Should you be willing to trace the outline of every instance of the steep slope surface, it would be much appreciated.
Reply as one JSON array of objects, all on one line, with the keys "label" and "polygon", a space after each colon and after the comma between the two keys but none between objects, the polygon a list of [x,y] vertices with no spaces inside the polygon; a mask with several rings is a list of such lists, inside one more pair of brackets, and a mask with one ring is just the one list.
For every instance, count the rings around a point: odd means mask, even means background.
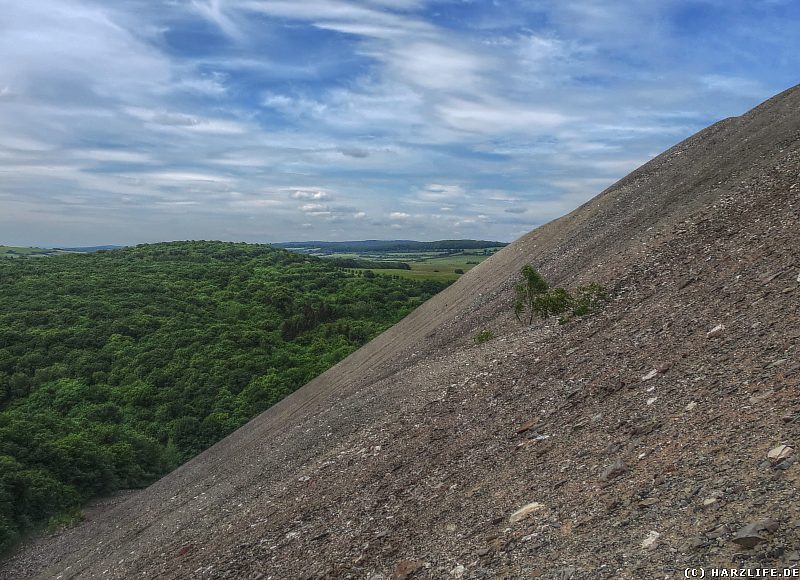
[{"label": "steep slope surface", "polygon": [[[62,535],[40,542],[6,563],[0,574],[12,577],[107,578],[393,578],[664,577],[692,565],[791,564],[800,558],[800,510],[796,496],[800,469],[791,459],[773,463],[766,456],[776,446],[800,444],[799,356],[800,309],[800,88],[778,95],[742,117],[723,120],[667,151],[572,213],[534,231],[486,261],[383,335],[220,443],[154,485]],[[509,313],[510,287],[521,264],[533,262],[553,284],[568,286],[594,281],[606,284],[615,298],[600,313],[560,326],[554,321],[521,328]],[[750,550],[731,540],[743,524],[774,518]],[[472,345],[472,335],[488,326],[500,337],[482,346]],[[519,519],[510,515],[535,501],[530,514]]]}]

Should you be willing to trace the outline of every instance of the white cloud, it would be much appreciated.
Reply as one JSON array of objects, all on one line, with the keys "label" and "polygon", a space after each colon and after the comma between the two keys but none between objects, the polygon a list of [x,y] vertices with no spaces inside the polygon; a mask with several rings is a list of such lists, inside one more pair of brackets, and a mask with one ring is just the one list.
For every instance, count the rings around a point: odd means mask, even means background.
[{"label": "white cloud", "polygon": [[299,200],[321,200],[328,199],[331,197],[329,192],[321,189],[296,189],[291,191],[290,196],[292,199]]},{"label": "white cloud", "polygon": [[565,123],[569,118],[564,114],[554,111],[517,108],[508,103],[496,102],[472,102],[461,100],[454,100],[446,104],[441,105],[438,109],[444,122],[455,128],[467,131],[486,134],[513,133],[530,134],[541,134]]},{"label": "white cloud", "polygon": [[483,56],[470,51],[457,49],[452,46],[437,42],[413,42],[409,44],[402,42],[393,47],[389,52],[374,52],[375,56],[386,60],[390,71],[404,81],[418,87],[449,93],[473,92],[484,88],[483,72],[489,70],[498,64]]},{"label": "white cloud", "polygon": [[211,21],[227,34],[239,40],[242,40],[242,35],[237,25],[228,13],[223,0],[208,0],[205,2],[198,0],[191,0],[191,8],[204,17]]},{"label": "white cloud", "polygon": [[281,207],[281,202],[277,200],[263,198],[261,199],[255,199],[237,200],[231,201],[229,205],[234,208],[252,210],[252,209],[269,208],[276,208]]},{"label": "white cloud", "polygon": [[320,212],[330,213],[327,206],[322,204],[316,203],[307,203],[309,204],[304,204],[300,206],[301,211],[308,213],[322,213]]},{"label": "white cloud", "polygon": [[707,90],[749,97],[757,97],[764,94],[764,88],[759,82],[752,79],[725,75],[715,74],[701,77],[700,81]]},{"label": "white cloud", "polygon": [[75,158],[84,160],[100,162],[125,163],[129,163],[144,164],[152,162],[152,157],[148,154],[125,150],[92,149],[90,150],[75,150],[74,153]]},{"label": "white cloud", "polygon": [[235,182],[234,178],[217,174],[196,172],[164,171],[156,172],[143,172],[135,175],[136,179],[148,178],[158,182],[175,183],[187,183],[191,182],[214,183],[226,184]]},{"label": "white cloud", "polygon": [[447,200],[452,200],[464,197],[465,193],[464,189],[459,185],[455,184],[429,184],[417,193],[417,197],[421,200],[425,201],[440,202]]},{"label": "white cloud", "polygon": [[226,135],[240,135],[247,132],[246,127],[240,123],[226,119],[202,117],[178,112],[149,110],[137,107],[127,107],[126,112],[132,116],[155,126],[182,131]]}]

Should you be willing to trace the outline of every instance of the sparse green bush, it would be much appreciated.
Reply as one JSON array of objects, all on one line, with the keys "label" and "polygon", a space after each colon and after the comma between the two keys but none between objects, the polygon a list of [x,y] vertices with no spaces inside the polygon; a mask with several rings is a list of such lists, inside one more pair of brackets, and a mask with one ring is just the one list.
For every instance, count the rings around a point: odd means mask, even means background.
[{"label": "sparse green bush", "polygon": [[523,323],[523,314],[527,312],[527,323],[532,324],[533,320],[537,315],[543,319],[553,316],[561,316],[559,322],[563,324],[575,317],[585,315],[591,312],[608,299],[605,287],[595,283],[577,288],[574,296],[563,288],[550,288],[545,280],[535,269],[532,265],[528,264],[521,269],[522,280],[515,285],[514,313],[519,321]]},{"label": "sparse green bush", "polygon": [[484,330],[475,335],[474,339],[477,344],[483,344],[495,338],[495,336],[493,332],[489,330]]},{"label": "sparse green bush", "polygon": [[605,287],[595,283],[585,286],[581,286],[576,289],[575,295],[573,301],[573,308],[572,312],[573,316],[582,316],[587,314],[594,310],[604,302],[608,300],[608,295]]},{"label": "sparse green bush", "polygon": [[466,272],[462,269],[455,269],[454,272],[455,274],[459,274],[460,275],[465,273]]},{"label": "sparse green bush", "polygon": [[553,288],[541,294],[537,295],[531,305],[531,311],[539,316],[543,319],[562,314],[571,309],[573,302],[573,298],[564,288]]},{"label": "sparse green bush", "polygon": [[68,528],[73,527],[78,524],[84,519],[79,509],[75,509],[70,511],[61,513],[51,517],[48,522],[47,527],[47,531],[53,533]]},{"label": "sparse green bush", "polygon": [[515,295],[514,310],[518,320],[522,321],[522,314],[527,310],[529,313],[528,324],[532,324],[536,311],[534,306],[538,298],[548,290],[548,284],[532,265],[529,264],[522,267],[521,274],[523,279],[515,285]]},{"label": "sparse green bush", "polygon": [[13,521],[0,513],[0,556],[3,556],[14,544],[17,540],[18,536],[18,532],[17,527]]}]

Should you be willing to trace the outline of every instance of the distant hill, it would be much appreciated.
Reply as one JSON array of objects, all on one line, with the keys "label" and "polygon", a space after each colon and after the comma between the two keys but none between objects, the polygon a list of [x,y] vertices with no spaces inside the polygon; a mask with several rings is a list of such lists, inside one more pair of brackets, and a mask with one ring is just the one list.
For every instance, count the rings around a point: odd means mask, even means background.
[{"label": "distant hill", "polygon": [[337,253],[384,252],[400,252],[409,251],[413,252],[426,251],[456,250],[498,248],[506,247],[507,243],[492,241],[463,239],[461,240],[445,240],[424,242],[409,240],[372,240],[335,242],[315,241],[275,243],[273,246],[297,251]]}]

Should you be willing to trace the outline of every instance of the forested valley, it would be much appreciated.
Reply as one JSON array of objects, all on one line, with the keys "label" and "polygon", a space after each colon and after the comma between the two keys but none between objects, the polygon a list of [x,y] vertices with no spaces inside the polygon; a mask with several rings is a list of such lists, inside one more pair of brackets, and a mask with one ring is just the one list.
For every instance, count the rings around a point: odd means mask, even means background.
[{"label": "forested valley", "polygon": [[79,508],[86,500],[118,490],[145,486],[236,429],[391,326],[448,284],[383,276],[367,276],[327,261],[261,245],[214,242],[171,242],[118,250],[40,258],[0,260],[0,552],[30,530],[47,525],[54,527],[79,519]]}]

